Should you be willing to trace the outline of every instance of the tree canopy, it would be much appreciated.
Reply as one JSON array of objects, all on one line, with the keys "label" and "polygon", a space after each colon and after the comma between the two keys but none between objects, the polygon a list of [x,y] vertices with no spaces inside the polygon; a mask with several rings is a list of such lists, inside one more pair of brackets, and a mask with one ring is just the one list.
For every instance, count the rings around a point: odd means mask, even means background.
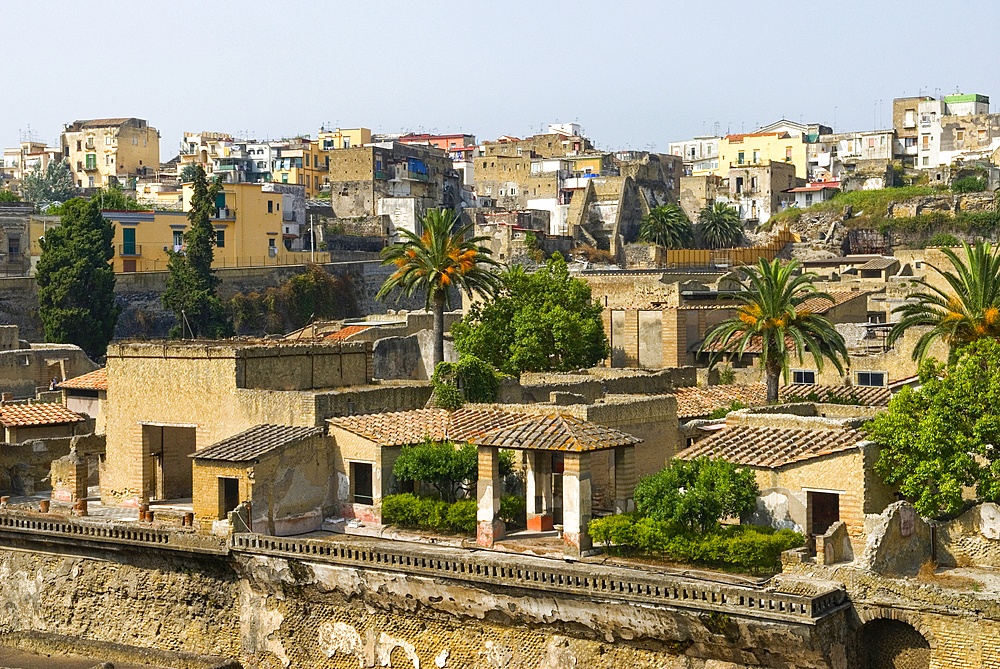
[{"label": "tree canopy", "polygon": [[225,336],[230,332],[231,326],[226,311],[217,294],[218,279],[212,267],[216,234],[211,218],[217,194],[221,191],[221,184],[217,181],[209,186],[203,169],[199,165],[196,170],[191,201],[191,208],[188,214],[189,228],[184,234],[185,245],[182,252],[169,251],[168,274],[165,292],[162,297],[163,305],[175,313],[178,324],[171,332],[172,336],[182,336],[188,333],[192,338]]},{"label": "tree canopy", "polygon": [[463,320],[452,327],[456,348],[461,354],[475,356],[507,374],[518,376],[525,371],[570,370],[595,365],[608,357],[610,351],[601,318],[602,306],[598,303],[591,303],[591,289],[585,282],[570,276],[565,260],[557,253],[543,266],[530,275],[519,267],[510,267],[501,277],[501,288],[491,302],[475,302]]},{"label": "tree canopy", "polygon": [[36,270],[36,279],[39,289],[39,314],[44,326],[47,342],[70,343],[80,346],[93,360],[104,356],[108,343],[112,338],[121,309],[114,300],[115,275],[111,261],[114,254],[114,226],[103,218],[98,203],[77,198],[66,203],[59,226],[51,227],[40,241],[42,252]]},{"label": "tree canopy", "polygon": [[[420,481],[433,485],[445,502],[455,502],[460,492],[469,492],[478,479],[478,454],[476,445],[466,444],[459,448],[451,441],[436,442],[428,439],[422,443],[404,447],[393,465],[393,473],[400,481]],[[513,453],[508,450],[500,450],[500,477],[504,478],[513,472]]]},{"label": "tree canopy", "polygon": [[51,160],[44,170],[37,164],[30,174],[25,175],[20,186],[20,191],[25,200],[33,203],[39,208],[52,203],[59,203],[67,201],[73,196],[74,188],[73,175],[66,160]]},{"label": "tree canopy", "polygon": [[842,360],[847,361],[848,355],[843,337],[826,318],[803,307],[807,300],[823,299],[834,302],[830,295],[817,289],[814,284],[816,273],[806,272],[796,275],[800,263],[796,259],[783,266],[777,257],[772,263],[762,257],[756,266],[747,268],[740,282],[740,289],[732,298],[740,304],[735,316],[721,322],[709,332],[701,346],[701,351],[710,351],[712,367],[726,354],[732,354],[739,358],[749,349],[760,346],[760,363],[766,374],[768,402],[778,400],[778,380],[783,372],[787,381],[790,357],[794,353],[801,364],[806,352],[810,354],[818,370],[822,371],[824,359],[829,359],[843,374]]},{"label": "tree canopy", "polygon": [[982,339],[961,350],[955,362],[948,366],[929,358],[921,366],[919,376],[921,387],[917,390],[905,388],[891,400],[888,410],[878,415],[864,426],[870,438],[881,447],[875,470],[888,484],[898,484],[901,492],[922,515],[933,516],[942,511],[955,513],[963,506],[963,487],[976,487],[977,494],[986,501],[996,501],[1000,495],[1000,342],[994,339]]},{"label": "tree canopy", "polygon": [[722,517],[740,517],[754,508],[759,491],[753,471],[747,468],[740,469],[735,465],[724,460],[714,460],[704,457],[689,461],[672,458],[661,472],[640,479],[634,493],[637,511],[678,529],[705,533],[714,528]]},{"label": "tree canopy", "polygon": [[488,237],[473,237],[466,239],[475,224],[469,224],[455,231],[455,214],[452,210],[432,209],[421,218],[423,234],[418,236],[407,230],[399,230],[402,240],[382,250],[382,265],[394,265],[398,268],[384,282],[377,295],[377,299],[384,299],[397,288],[402,295],[410,296],[420,292],[424,293],[426,308],[433,313],[434,354],[432,362],[435,366],[444,359],[444,309],[451,306],[451,287],[457,288],[469,294],[476,293],[489,297],[495,292],[498,277],[492,269],[500,264],[491,257],[491,250],[479,244]]},{"label": "tree canopy", "polygon": [[928,265],[946,281],[951,290],[947,291],[937,287],[924,278],[915,279],[921,290],[908,296],[908,300],[902,305],[893,309],[893,313],[899,313],[902,317],[889,333],[888,343],[891,344],[901,338],[906,330],[915,326],[930,326],[917,341],[912,354],[914,360],[923,359],[935,339],[943,339],[953,351],[978,339],[1000,337],[1000,248],[992,248],[988,243],[981,241],[972,246],[963,242],[964,258],[948,247],[940,250],[952,264],[954,272]]},{"label": "tree canopy", "polygon": [[659,245],[668,248],[693,248],[695,244],[693,227],[685,212],[677,205],[670,203],[654,208],[641,220],[638,241]]},{"label": "tree canopy", "polygon": [[743,242],[743,229],[738,212],[726,203],[717,201],[713,206],[707,206],[700,211],[696,233],[702,244],[711,249],[737,247]]}]

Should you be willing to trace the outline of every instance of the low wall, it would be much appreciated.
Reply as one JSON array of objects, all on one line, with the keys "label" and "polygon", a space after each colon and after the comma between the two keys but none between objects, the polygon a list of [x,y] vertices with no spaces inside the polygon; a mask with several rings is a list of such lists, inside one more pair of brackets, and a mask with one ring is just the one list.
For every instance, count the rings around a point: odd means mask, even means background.
[{"label": "low wall", "polygon": [[936,524],[935,541],[935,557],[938,564],[944,566],[1000,568],[1000,507],[993,503],[985,503],[973,507],[957,518],[950,521]]}]

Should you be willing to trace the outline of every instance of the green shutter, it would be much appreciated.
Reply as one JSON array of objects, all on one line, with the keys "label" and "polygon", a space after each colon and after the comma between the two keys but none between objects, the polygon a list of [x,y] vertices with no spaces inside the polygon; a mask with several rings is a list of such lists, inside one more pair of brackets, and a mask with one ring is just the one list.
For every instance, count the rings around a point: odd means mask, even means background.
[{"label": "green shutter", "polygon": [[215,202],[216,208],[226,208],[226,198],[225,193],[219,193],[216,198]]}]

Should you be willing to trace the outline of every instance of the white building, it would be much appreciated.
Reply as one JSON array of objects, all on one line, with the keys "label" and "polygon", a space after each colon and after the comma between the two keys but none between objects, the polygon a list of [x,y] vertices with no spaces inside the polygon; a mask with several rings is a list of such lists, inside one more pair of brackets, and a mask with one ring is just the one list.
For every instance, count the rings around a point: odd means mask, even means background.
[{"label": "white building", "polygon": [[686,140],[668,143],[668,151],[671,155],[680,156],[683,160],[685,171],[685,176],[699,176],[714,172],[719,166],[719,145],[720,137],[712,136],[701,136]]}]

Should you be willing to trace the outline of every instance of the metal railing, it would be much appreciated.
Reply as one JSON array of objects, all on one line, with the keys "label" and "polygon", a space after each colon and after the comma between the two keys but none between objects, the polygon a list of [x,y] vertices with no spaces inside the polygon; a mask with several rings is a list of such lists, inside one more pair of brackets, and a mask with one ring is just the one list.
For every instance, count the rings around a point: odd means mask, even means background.
[{"label": "metal railing", "polygon": [[834,589],[812,596],[775,592],[757,588],[684,578],[632,569],[599,566],[591,563],[561,563],[542,559],[528,560],[521,555],[516,559],[490,552],[470,552],[454,549],[421,550],[397,545],[387,541],[356,544],[346,541],[300,539],[249,534],[233,534],[230,543],[231,551],[298,558],[354,567],[405,572],[429,576],[550,592],[603,597],[643,603],[747,615],[810,624],[846,603],[846,591]]},{"label": "metal railing", "polygon": [[124,256],[141,256],[142,252],[142,248],[140,244],[130,243],[119,244],[119,255]]}]

